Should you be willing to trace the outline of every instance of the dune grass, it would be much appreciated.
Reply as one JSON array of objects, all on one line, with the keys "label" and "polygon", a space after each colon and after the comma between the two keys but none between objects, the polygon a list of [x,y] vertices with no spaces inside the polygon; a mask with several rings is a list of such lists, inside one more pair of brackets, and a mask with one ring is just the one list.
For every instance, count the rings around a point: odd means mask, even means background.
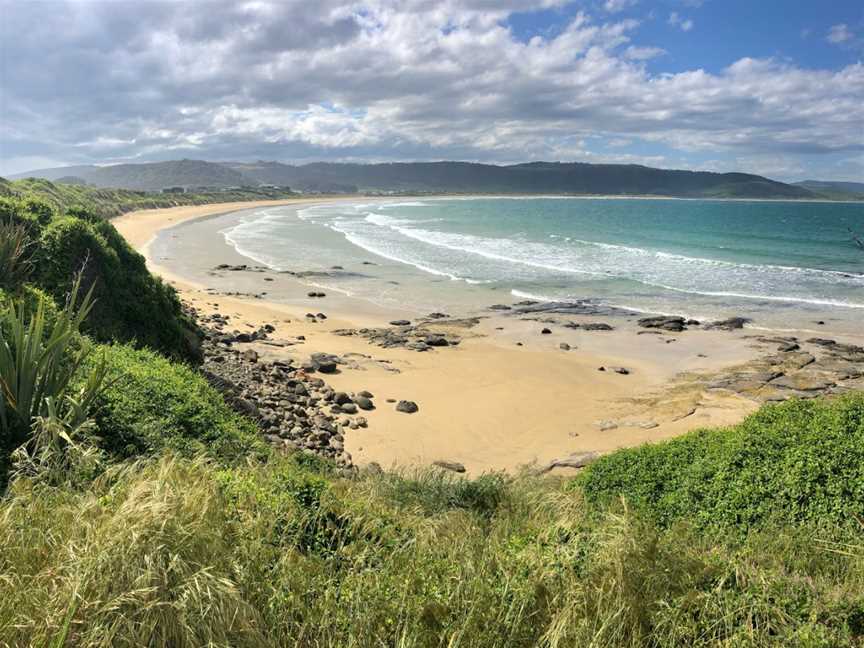
[{"label": "dune grass", "polygon": [[[495,505],[465,505],[466,480],[434,472],[341,479],[297,456],[227,470],[200,458],[192,460],[170,456],[113,467],[85,490],[55,489],[32,479],[17,479],[0,505],[0,642],[12,645],[139,646],[562,646],[855,646],[864,639],[864,541],[852,530],[772,526],[730,543],[681,523],[665,529],[619,504],[597,513],[563,482],[526,477],[484,483],[482,491],[495,490]],[[399,480],[414,494],[403,498]]]}]

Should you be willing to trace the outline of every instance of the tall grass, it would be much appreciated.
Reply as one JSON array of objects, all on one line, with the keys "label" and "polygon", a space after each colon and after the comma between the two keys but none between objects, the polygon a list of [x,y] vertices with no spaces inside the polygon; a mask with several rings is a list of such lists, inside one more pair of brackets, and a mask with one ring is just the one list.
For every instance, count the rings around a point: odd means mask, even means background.
[{"label": "tall grass", "polygon": [[20,286],[29,276],[33,266],[30,257],[31,243],[27,234],[26,228],[22,225],[0,220],[0,288],[9,290]]},{"label": "tall grass", "polygon": [[409,476],[418,484],[410,501],[394,495],[392,476],[370,475],[354,480],[339,479],[286,458],[260,466],[228,469],[169,456],[158,460],[128,464],[105,473],[87,491],[51,488],[28,478],[17,479],[0,505],[0,644],[91,646],[278,646],[309,647],[546,646],[550,647],[723,646],[855,646],[864,639],[864,542],[849,529],[817,532],[801,527],[771,527],[731,545],[683,526],[664,530],[619,505],[597,515],[584,507],[579,496],[556,482],[520,477],[500,485],[495,511],[467,509],[456,500],[442,506],[440,481],[420,475]]}]

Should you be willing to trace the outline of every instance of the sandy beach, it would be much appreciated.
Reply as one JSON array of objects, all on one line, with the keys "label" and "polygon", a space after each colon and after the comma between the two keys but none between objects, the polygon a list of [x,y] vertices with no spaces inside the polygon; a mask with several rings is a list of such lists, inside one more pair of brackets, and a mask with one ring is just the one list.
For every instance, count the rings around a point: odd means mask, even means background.
[{"label": "sandy beach", "polygon": [[[300,365],[313,353],[326,352],[348,360],[337,374],[325,376],[331,387],[351,393],[367,390],[375,395],[376,409],[365,413],[369,428],[347,431],[344,445],[356,465],[409,466],[444,460],[463,464],[471,475],[494,470],[516,471],[527,465],[542,466],[575,453],[604,452],[676,436],[697,427],[733,424],[757,408],[760,402],[744,389],[708,389],[710,380],[729,376],[775,350],[778,341],[759,339],[753,330],[709,330],[698,326],[679,333],[639,328],[633,318],[619,318],[611,331],[566,328],[567,319],[586,324],[611,321],[591,316],[561,318],[545,314],[518,314],[485,310],[490,304],[477,307],[483,314],[475,321],[423,320],[423,332],[456,335],[461,343],[420,353],[407,348],[380,348],[363,336],[338,334],[333,331],[387,326],[390,320],[408,318],[415,322],[417,316],[339,294],[309,298],[310,283],[278,272],[214,272],[191,279],[176,272],[170,259],[152,259],[151,244],[159,232],[188,221],[257,206],[248,202],[133,212],[113,220],[114,225],[147,260],[149,268],[170,283],[202,316],[217,313],[230,317],[230,327],[248,332],[269,324],[275,329],[269,341],[246,344],[265,360],[289,359]],[[202,268],[251,262],[215,237],[200,249]],[[420,409],[414,414],[400,413],[388,399],[415,401]],[[313,205],[322,199],[296,199],[263,204]],[[306,316],[323,313],[327,319]]]}]

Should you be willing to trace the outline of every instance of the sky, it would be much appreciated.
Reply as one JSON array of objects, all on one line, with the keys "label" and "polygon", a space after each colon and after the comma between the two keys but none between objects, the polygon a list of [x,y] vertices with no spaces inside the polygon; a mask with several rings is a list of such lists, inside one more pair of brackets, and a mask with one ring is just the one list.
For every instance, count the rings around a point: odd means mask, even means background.
[{"label": "sky", "polygon": [[108,1],[0,0],[0,175],[62,165],[179,159],[379,162],[452,159],[506,164],[533,160],[644,164],[657,167],[758,173],[782,180],[823,179],[864,181],[864,5],[858,0],[291,0]]}]

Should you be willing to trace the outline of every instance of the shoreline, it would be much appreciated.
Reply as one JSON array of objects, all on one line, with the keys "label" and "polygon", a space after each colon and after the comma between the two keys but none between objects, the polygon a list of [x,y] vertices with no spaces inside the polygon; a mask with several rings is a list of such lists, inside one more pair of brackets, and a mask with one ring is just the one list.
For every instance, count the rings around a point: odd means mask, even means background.
[{"label": "shoreline", "polygon": [[[449,320],[421,321],[422,334],[458,336],[459,345],[420,352],[403,347],[380,348],[355,331],[368,327],[389,328],[389,318],[403,319],[397,310],[362,305],[359,298],[329,295],[323,299],[307,298],[308,284],[275,271],[229,272],[205,282],[191,281],[151,257],[151,245],[160,231],[191,221],[264,206],[309,205],[358,200],[353,196],[340,199],[304,198],[256,203],[233,203],[133,212],[111,220],[132,245],[146,256],[149,268],[177,288],[182,299],[207,318],[217,311],[250,331],[269,324],[275,328],[271,343],[248,343],[265,362],[289,360],[301,365],[313,353],[331,353],[351,360],[339,374],[324,377],[334,389],[350,392],[369,391],[376,395],[377,409],[366,413],[369,428],[346,431],[344,445],[356,465],[409,466],[444,461],[461,463],[471,475],[492,470],[517,471],[527,464],[541,465],[579,453],[601,453],[676,436],[694,428],[735,423],[758,407],[759,401],[736,391],[707,389],[701,376],[712,376],[755,361],[768,348],[752,330],[724,331],[693,329],[685,333],[660,332],[642,336],[631,318],[615,318],[613,331],[567,328],[567,320],[578,319],[581,324],[600,324],[603,316],[484,312],[472,326],[447,324]],[[398,413],[386,399],[415,401],[421,410],[414,414]],[[210,267],[223,263],[228,243],[222,249],[204,248]],[[265,292],[278,285],[291,292],[288,300],[268,301]],[[246,292],[257,285],[257,297],[222,293]],[[324,310],[327,319],[314,318],[314,312]],[[626,367],[627,374],[615,373],[614,367]],[[356,332],[350,335],[333,333],[347,329]]]}]

